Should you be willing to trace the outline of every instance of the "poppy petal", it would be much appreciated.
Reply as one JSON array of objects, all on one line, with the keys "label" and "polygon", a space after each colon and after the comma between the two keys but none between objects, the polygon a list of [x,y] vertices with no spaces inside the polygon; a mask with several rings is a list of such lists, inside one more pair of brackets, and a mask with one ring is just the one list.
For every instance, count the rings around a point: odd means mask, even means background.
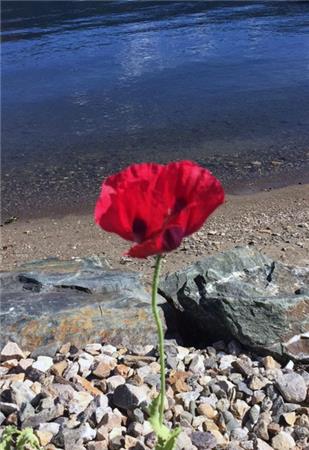
[{"label": "poppy petal", "polygon": [[167,166],[168,178],[170,185],[170,189],[174,191],[174,197],[176,195],[174,206],[168,222],[169,225],[176,225],[185,230],[185,236],[192,234],[200,228],[208,217],[218,206],[224,202],[224,191],[220,182],[207,170],[190,161],[180,161],[182,162],[172,163]]},{"label": "poppy petal", "polygon": [[[165,208],[165,204],[161,201],[164,196],[164,184],[161,176],[165,166],[157,164],[148,164],[144,163],[131,166],[119,173],[108,178],[103,182],[100,196],[95,209],[95,222],[107,231],[113,232],[128,240],[135,241],[147,238],[160,230],[166,213]],[[143,236],[141,238],[139,230],[136,234],[136,224],[144,222]]]}]

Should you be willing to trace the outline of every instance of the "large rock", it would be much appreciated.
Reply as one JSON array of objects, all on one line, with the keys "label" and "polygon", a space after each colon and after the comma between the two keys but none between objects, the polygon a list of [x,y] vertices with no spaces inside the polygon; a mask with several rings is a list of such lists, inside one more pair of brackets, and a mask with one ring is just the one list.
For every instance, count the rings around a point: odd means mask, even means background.
[{"label": "large rock", "polygon": [[252,248],[235,247],[235,249],[206,258],[178,272],[168,275],[160,283],[159,291],[174,307],[178,312],[180,326],[188,343],[200,345],[214,340],[235,338],[248,348],[263,353],[270,353],[278,357],[286,355],[300,361],[309,360],[309,268],[291,267],[272,260]]},{"label": "large rock", "polygon": [[1,287],[1,336],[3,344],[9,340],[17,343],[23,348],[30,351],[36,349],[36,353],[47,354],[52,353],[56,346],[65,342],[70,342],[78,346],[83,346],[89,342],[102,340],[125,345],[151,343],[157,343],[155,324],[151,314],[150,297],[142,285],[139,274],[109,270],[99,258],[91,258],[66,261],[51,259],[29,263],[12,272],[4,272],[0,273]]}]

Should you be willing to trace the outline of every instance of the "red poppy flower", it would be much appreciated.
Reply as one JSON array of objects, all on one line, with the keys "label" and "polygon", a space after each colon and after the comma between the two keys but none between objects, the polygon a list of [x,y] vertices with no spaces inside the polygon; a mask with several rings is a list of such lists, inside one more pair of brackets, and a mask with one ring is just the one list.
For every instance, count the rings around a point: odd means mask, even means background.
[{"label": "red poppy flower", "polygon": [[107,178],[103,183],[101,193],[95,208],[95,220],[97,224],[107,231],[116,233],[125,239],[138,243],[129,250],[128,255],[141,258],[170,251],[178,247],[184,237],[193,233],[199,229],[207,218],[224,200],[224,191],[219,181],[207,170],[190,161],[181,161],[163,165],[151,163],[134,164],[120,172]]}]

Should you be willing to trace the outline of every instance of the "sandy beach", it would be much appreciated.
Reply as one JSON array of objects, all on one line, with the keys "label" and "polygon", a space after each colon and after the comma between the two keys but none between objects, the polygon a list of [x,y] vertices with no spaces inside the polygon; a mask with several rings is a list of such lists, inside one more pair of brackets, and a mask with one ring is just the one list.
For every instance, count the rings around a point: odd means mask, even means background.
[{"label": "sandy beach", "polygon": [[[275,259],[302,266],[309,265],[309,185],[305,184],[255,193],[250,195],[228,195],[225,204],[218,209],[199,232],[184,241],[178,250],[166,256],[163,266],[163,273],[173,271],[205,256],[239,245],[252,245]],[[92,213],[88,211],[84,213],[53,217],[52,216],[18,221],[2,226],[2,270],[8,270],[26,261],[51,257],[67,259],[96,254],[106,259],[112,269],[116,269],[141,271],[149,282],[154,260],[134,260],[122,256],[131,244],[114,235],[104,232],[94,224]]]}]

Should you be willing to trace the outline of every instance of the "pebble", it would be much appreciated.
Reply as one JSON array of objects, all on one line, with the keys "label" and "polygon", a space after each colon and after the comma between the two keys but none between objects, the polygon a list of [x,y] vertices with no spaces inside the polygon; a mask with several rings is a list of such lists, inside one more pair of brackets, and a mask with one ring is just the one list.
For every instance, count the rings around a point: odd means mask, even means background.
[{"label": "pebble", "polygon": [[249,417],[251,421],[253,424],[257,423],[260,413],[260,406],[258,405],[253,405],[250,410],[249,413]]},{"label": "pebble", "polygon": [[193,432],[191,435],[191,440],[192,444],[196,446],[198,450],[208,450],[215,449],[217,445],[217,441],[213,434],[209,432],[200,432],[196,431],[198,432]]},{"label": "pebble", "polygon": [[46,422],[47,423],[40,423],[38,427],[38,430],[42,432],[46,432],[50,433],[54,436],[55,435],[59,432],[60,426],[61,425],[55,422],[50,423]]},{"label": "pebble", "polygon": [[112,370],[111,365],[103,361],[99,363],[93,372],[93,374],[97,377],[102,379],[110,376]]},{"label": "pebble", "polygon": [[189,366],[189,371],[191,371],[193,373],[203,373],[205,369],[204,363],[204,359],[202,355],[195,355],[192,360]]},{"label": "pebble", "polygon": [[90,343],[92,344],[87,344],[85,347],[85,351],[92,355],[97,355],[101,352],[102,346],[101,344],[97,343]]},{"label": "pebble", "polygon": [[271,369],[280,369],[281,366],[280,365],[272,356],[267,356],[263,358],[263,364],[266,370]]},{"label": "pebble", "polygon": [[268,443],[263,440],[259,438],[256,441],[256,443],[255,450],[274,450]]},{"label": "pebble", "polygon": [[0,425],[2,425],[2,423],[6,420],[6,416],[0,411]]},{"label": "pebble", "polygon": [[115,390],[113,396],[113,401],[115,405],[121,408],[126,409],[133,409],[139,406],[141,403],[145,402],[149,403],[150,400],[149,395],[149,389],[145,385],[141,386],[136,386],[129,384],[120,384]]},{"label": "pebble", "polygon": [[47,356],[38,356],[37,361],[35,361],[32,365],[33,368],[45,373],[46,372],[52,367],[54,363],[52,358]]},{"label": "pebble", "polygon": [[108,450],[108,441],[106,440],[102,440],[100,441],[92,441],[87,443],[87,450]]},{"label": "pebble", "polygon": [[254,428],[255,435],[262,439],[266,441],[270,440],[269,439],[268,425],[268,421],[264,420],[265,419],[262,419],[258,420],[256,425]]},{"label": "pebble", "polygon": [[203,415],[210,419],[214,419],[218,414],[218,413],[211,405],[206,403],[201,403],[197,408],[197,410],[198,414]]},{"label": "pebble", "polygon": [[239,372],[246,377],[250,377],[252,374],[253,373],[252,368],[248,362],[240,359],[236,359],[236,360],[232,362],[232,365],[235,370]]},{"label": "pebble", "polygon": [[69,404],[69,411],[72,415],[72,413],[77,414],[77,415],[85,410],[93,399],[93,398],[94,397],[87,392],[82,391],[78,392],[74,392],[73,396]]},{"label": "pebble", "polygon": [[250,389],[254,390],[254,391],[263,389],[268,383],[269,385],[269,380],[260,375],[253,375],[248,385]]},{"label": "pebble", "polygon": [[40,443],[43,447],[48,445],[51,441],[53,437],[53,435],[52,433],[47,431],[42,431],[38,430],[37,429],[36,434],[39,439]]},{"label": "pebble", "polygon": [[107,379],[107,384],[108,390],[109,392],[113,392],[118,386],[125,384],[126,381],[125,378],[119,375],[115,375],[108,378]]},{"label": "pebble", "polygon": [[245,401],[238,399],[232,404],[231,409],[231,411],[234,413],[237,418],[242,419],[250,408],[250,406]]},{"label": "pebble", "polygon": [[292,426],[295,424],[296,418],[296,413],[294,412],[290,412],[288,413],[284,413],[282,416],[284,419],[287,425]]},{"label": "pebble", "polygon": [[177,441],[176,450],[186,450],[192,448],[192,443],[191,439],[188,435],[188,434],[182,431],[179,435]]},{"label": "pebble", "polygon": [[11,395],[14,404],[15,403],[19,408],[25,403],[31,403],[35,396],[35,394],[27,384],[23,382],[18,381],[14,381],[16,382],[11,383],[10,387]]},{"label": "pebble", "polygon": [[68,363],[64,360],[62,360],[52,365],[51,369],[51,373],[52,373],[61,377],[63,377],[62,376],[64,372],[67,368],[68,367]]},{"label": "pebble", "polygon": [[16,343],[9,341],[3,348],[1,351],[0,356],[0,360],[3,361],[14,359],[22,359],[26,358],[25,354],[23,352]]},{"label": "pebble", "polygon": [[232,440],[239,441],[244,441],[248,439],[248,433],[249,433],[248,429],[245,428],[235,427],[231,432],[230,436]]},{"label": "pebble", "polygon": [[284,399],[288,402],[294,403],[299,403],[303,402],[306,398],[307,394],[307,387],[304,378],[296,372],[290,372],[281,376],[277,380],[276,385],[280,391]]},{"label": "pebble", "polygon": [[220,360],[219,370],[224,370],[232,367],[232,364],[236,359],[237,358],[233,355],[223,355]]},{"label": "pebble", "polygon": [[274,450],[291,450],[295,449],[295,442],[292,436],[284,431],[281,431],[272,439],[271,444]]}]

